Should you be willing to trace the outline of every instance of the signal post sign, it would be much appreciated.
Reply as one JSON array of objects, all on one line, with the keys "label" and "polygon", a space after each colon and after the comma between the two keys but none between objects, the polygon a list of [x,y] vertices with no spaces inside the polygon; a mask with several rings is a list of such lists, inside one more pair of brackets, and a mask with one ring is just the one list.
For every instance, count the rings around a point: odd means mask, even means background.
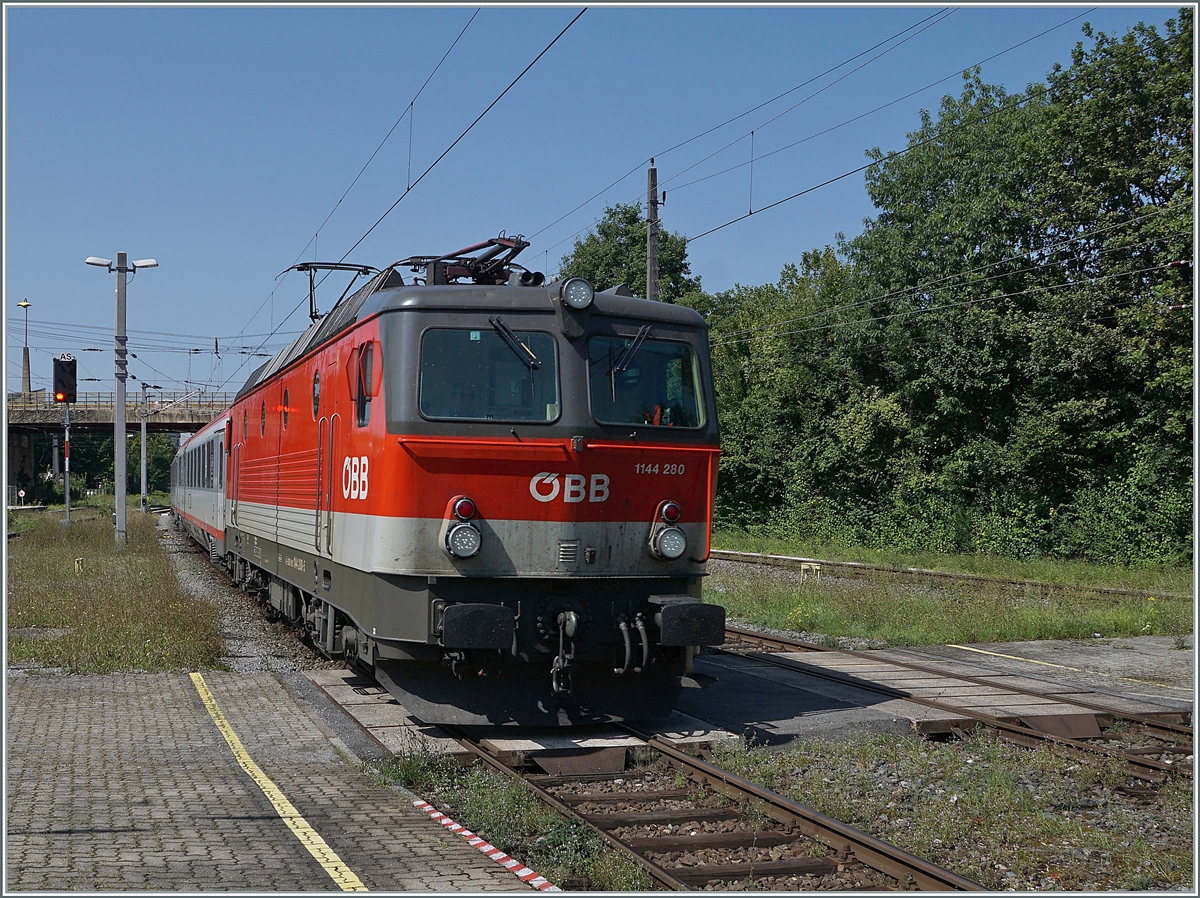
[{"label": "signal post sign", "polygon": [[55,402],[70,404],[76,402],[77,363],[76,359],[68,353],[64,353],[57,358],[53,359],[53,394]]},{"label": "signal post sign", "polygon": [[64,404],[64,488],[66,520],[70,522],[70,458],[69,454],[70,430],[69,406],[76,401],[77,361],[71,354],[63,352],[59,357],[53,359],[53,396],[55,402]]}]

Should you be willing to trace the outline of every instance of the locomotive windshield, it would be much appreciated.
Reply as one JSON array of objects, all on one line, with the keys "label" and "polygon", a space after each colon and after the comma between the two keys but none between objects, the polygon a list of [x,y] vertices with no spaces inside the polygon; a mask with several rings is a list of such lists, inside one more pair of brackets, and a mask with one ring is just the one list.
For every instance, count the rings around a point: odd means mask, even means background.
[{"label": "locomotive windshield", "polygon": [[557,354],[555,340],[549,333],[514,331],[503,325],[478,329],[436,328],[428,330],[422,335],[419,398],[420,410],[424,417],[442,419],[491,420],[501,422],[551,422],[559,417]]},{"label": "locomotive windshield", "polygon": [[693,349],[687,343],[647,338],[649,328],[645,327],[634,337],[593,336],[588,342],[589,386],[593,416],[602,424],[626,424],[696,428],[704,424],[703,409],[698,388],[700,380],[697,360]]}]

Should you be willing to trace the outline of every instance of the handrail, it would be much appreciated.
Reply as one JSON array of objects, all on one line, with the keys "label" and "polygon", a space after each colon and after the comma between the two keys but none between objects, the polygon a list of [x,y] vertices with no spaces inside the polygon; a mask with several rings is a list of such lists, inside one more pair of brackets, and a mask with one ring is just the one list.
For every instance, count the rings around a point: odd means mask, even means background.
[{"label": "handrail", "polygon": [[[178,410],[195,409],[226,409],[234,404],[236,393],[231,392],[209,393],[190,391],[161,391],[147,395],[148,414],[153,414],[170,406]],[[62,403],[55,402],[50,392],[7,392],[7,408],[12,409],[37,410],[50,410],[61,408]],[[115,392],[85,392],[77,394],[76,402],[71,404],[72,409],[106,409],[115,406]],[[134,409],[136,414],[141,408],[141,392],[129,392],[126,397],[126,409]]]}]

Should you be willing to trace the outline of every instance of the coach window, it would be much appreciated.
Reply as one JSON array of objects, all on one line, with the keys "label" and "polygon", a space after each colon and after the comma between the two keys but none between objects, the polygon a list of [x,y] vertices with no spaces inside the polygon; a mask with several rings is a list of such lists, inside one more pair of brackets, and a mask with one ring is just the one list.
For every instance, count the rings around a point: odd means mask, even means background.
[{"label": "coach window", "polygon": [[243,420],[243,441],[245,442],[248,437],[248,411],[244,409]]},{"label": "coach window", "polygon": [[557,345],[553,335],[538,331],[515,331],[498,318],[492,326],[475,329],[431,328],[422,335],[419,390],[420,413],[427,418],[549,423],[558,419],[560,412],[557,369]]},{"label": "coach window", "polygon": [[700,381],[698,361],[691,347],[687,343],[647,338],[644,332],[636,336],[593,336],[588,343],[588,375],[592,414],[601,424],[695,428],[704,425],[704,413],[699,385]]},{"label": "coach window", "polygon": [[319,414],[320,383],[319,372],[315,372],[313,380],[312,403],[313,418],[316,420]]},{"label": "coach window", "polygon": [[289,411],[289,391],[285,388],[283,395],[282,406],[282,424],[284,429],[287,430]]},{"label": "coach window", "polygon": [[367,343],[358,358],[358,362],[355,383],[356,423],[362,427],[369,425],[371,398],[369,392],[372,376],[373,354],[373,343]]},{"label": "coach window", "polygon": [[264,400],[261,407],[260,430],[260,435],[265,435],[266,411],[265,401]]}]

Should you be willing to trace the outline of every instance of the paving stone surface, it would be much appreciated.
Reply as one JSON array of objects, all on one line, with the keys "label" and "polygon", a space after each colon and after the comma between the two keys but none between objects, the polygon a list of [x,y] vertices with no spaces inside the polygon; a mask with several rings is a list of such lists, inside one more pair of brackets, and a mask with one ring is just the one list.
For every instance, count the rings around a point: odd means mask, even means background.
[{"label": "paving stone surface", "polygon": [[[23,675],[10,672],[7,687],[5,892],[36,890],[293,891],[340,890],[283,822],[258,786],[239,766],[186,674],[86,676]],[[252,759],[371,891],[527,891],[525,884],[413,808],[409,795],[373,781],[339,752],[337,739],[273,673],[205,672],[204,680]]]}]

